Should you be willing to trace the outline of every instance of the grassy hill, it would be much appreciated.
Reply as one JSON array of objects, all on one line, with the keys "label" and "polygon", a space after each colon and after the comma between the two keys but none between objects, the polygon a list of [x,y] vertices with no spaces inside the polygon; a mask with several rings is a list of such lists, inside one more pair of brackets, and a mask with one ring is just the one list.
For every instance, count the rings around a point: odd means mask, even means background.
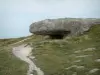
[{"label": "grassy hill", "polygon": [[[19,38],[13,39],[1,39],[0,42],[0,75],[26,75],[28,66],[26,63],[15,57],[12,53],[12,47],[25,43],[27,43],[31,44],[32,47],[34,47],[32,54],[36,57],[34,61],[36,64],[38,66],[44,71],[45,75],[99,75],[100,73],[100,25],[95,25],[97,26],[92,27],[89,31],[84,33],[84,35],[77,36],[73,37],[67,37],[63,39],[59,40],[55,39],[46,39],[42,36],[33,35],[31,36]],[[25,39],[26,38],[31,38],[29,39],[17,44],[13,44],[21,40]]]}]

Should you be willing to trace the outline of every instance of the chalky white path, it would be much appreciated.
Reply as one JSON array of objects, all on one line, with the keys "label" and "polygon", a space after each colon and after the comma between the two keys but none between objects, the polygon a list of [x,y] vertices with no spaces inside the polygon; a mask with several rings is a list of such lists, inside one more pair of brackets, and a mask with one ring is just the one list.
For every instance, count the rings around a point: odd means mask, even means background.
[{"label": "chalky white path", "polygon": [[32,48],[29,46],[27,46],[24,44],[17,47],[14,47],[12,51],[13,54],[18,58],[24,61],[29,64],[29,68],[27,74],[28,75],[34,75],[32,72],[35,70],[37,73],[37,75],[44,75],[43,71],[41,70],[39,70],[41,69],[37,67],[31,59],[36,57],[31,56],[31,54]]}]

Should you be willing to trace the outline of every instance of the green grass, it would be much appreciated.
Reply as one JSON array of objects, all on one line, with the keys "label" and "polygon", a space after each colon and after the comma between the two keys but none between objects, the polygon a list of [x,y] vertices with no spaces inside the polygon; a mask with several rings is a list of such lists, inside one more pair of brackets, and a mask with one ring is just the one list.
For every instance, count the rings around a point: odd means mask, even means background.
[{"label": "green grass", "polygon": [[5,39],[0,39],[0,75],[26,75],[28,66],[26,63],[15,57],[12,53],[12,47],[9,46],[9,45],[19,41],[25,38],[26,37],[21,37],[23,38],[19,38]]},{"label": "green grass", "polygon": [[[100,74],[100,70],[94,73],[89,73],[92,69],[96,68],[100,69],[100,62],[97,62],[94,60],[99,59],[100,59],[100,26],[98,25],[97,25],[93,27],[87,32],[85,32],[85,34],[80,36],[72,37],[66,37],[65,39],[61,40],[56,40],[44,39],[44,37],[40,36],[35,36],[37,35],[32,36],[28,36],[32,39],[29,39],[17,45],[19,45],[25,43],[32,43],[32,47],[34,47],[32,54],[36,57],[34,61],[38,67],[39,67],[44,71],[45,75],[98,75]],[[12,54],[11,50],[12,50],[10,46],[9,48],[9,45],[21,40],[25,38],[18,38],[20,39],[6,39],[0,40],[0,75],[26,75],[27,70],[28,66],[25,62],[21,61],[13,55]],[[85,55],[87,57],[79,57]],[[24,37],[26,38],[28,37]]]},{"label": "green grass", "polygon": [[[0,39],[0,75],[26,75],[27,74],[28,66],[24,61],[22,61],[14,56],[12,53],[12,47],[15,46],[25,43],[31,43],[31,40],[33,41],[36,41],[31,39],[33,39],[35,38],[38,40],[39,40],[40,37],[39,35],[39,38],[36,38],[37,37],[35,36],[29,36],[27,37],[16,38],[8,39]],[[12,44],[22,40],[26,38],[30,38],[28,37],[32,38],[27,40],[25,41],[24,41],[21,43],[20,43],[13,45]],[[10,46],[11,45],[13,46]]]},{"label": "green grass", "polygon": [[[90,31],[87,32],[83,35],[76,37],[70,37],[69,39],[59,40],[48,40],[42,43],[40,43],[36,44],[37,47],[33,51],[33,55],[35,55],[37,60],[36,61],[37,65],[41,67],[41,68],[45,73],[45,75],[71,75],[75,73],[78,75],[96,75],[100,74],[100,71],[94,72],[96,73],[89,74],[89,71],[95,68],[96,68],[100,69],[100,62],[95,62],[96,59],[100,59],[100,38],[99,40],[100,36],[100,26],[96,26],[92,28],[91,27]],[[72,65],[82,66],[85,68],[79,69],[75,67],[69,68],[71,69],[65,69],[71,66],[74,66]],[[83,50],[87,49],[90,48],[95,48],[95,50],[91,51],[85,51]],[[82,56],[85,55],[90,55],[86,57],[76,57],[78,56]],[[81,61],[79,62],[74,62],[78,60],[79,60]],[[74,53],[78,51],[79,51],[79,53]]]}]

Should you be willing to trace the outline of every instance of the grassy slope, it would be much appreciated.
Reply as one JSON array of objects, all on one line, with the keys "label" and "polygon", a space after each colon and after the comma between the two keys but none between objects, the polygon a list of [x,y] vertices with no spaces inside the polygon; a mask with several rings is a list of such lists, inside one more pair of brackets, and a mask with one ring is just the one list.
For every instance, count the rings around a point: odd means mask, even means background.
[{"label": "grassy slope", "polygon": [[[89,73],[89,71],[95,68],[99,68],[100,70],[100,62],[97,62],[94,60],[99,59],[100,59],[100,26],[96,26],[92,28],[91,29],[91,30],[83,35],[75,37],[72,37],[66,38],[62,40],[49,40],[51,39],[43,40],[45,39],[41,36],[30,36],[31,39],[28,40],[23,42],[24,43],[32,43],[33,46],[31,47],[35,47],[33,51],[33,54],[36,58],[35,62],[45,73],[45,75],[99,75],[100,73],[100,71],[98,71],[94,73]],[[25,74],[27,71],[27,64],[22,61],[21,61],[14,56],[13,56],[11,52],[11,48],[8,45],[12,44],[24,38],[20,38],[18,39],[0,40],[0,75],[27,75]],[[82,55],[86,55],[86,57],[78,57],[80,56],[84,56]],[[67,68],[70,67],[72,68]],[[92,50],[93,49],[95,50]],[[74,67],[71,67],[72,66]]]},{"label": "grassy slope", "polygon": [[14,56],[13,55],[11,51],[12,51],[12,48],[7,45],[9,45],[13,43],[23,39],[24,38],[21,38],[17,39],[1,39],[0,42],[0,75],[26,75],[27,68],[26,70],[27,66],[27,64],[26,64],[22,61],[21,61]]},{"label": "grassy slope", "polygon": [[[37,47],[33,51],[33,55],[35,55],[37,60],[36,61],[37,65],[40,66],[45,73],[45,75],[70,75],[78,73],[76,74],[79,75],[96,75],[100,74],[100,71],[95,72],[97,73],[89,74],[89,71],[95,68],[99,68],[100,70],[100,62],[95,62],[96,59],[100,59],[100,26],[95,26],[93,29],[92,27],[90,31],[85,33],[86,34],[78,37],[75,37],[67,39],[67,38],[63,40],[54,40],[52,41],[48,40],[44,42],[36,44]],[[79,57],[77,56],[82,56],[85,55],[88,57]],[[79,66],[81,68],[76,68],[75,65]],[[66,68],[70,67],[73,66],[75,66],[69,69]],[[90,51],[86,51],[86,49],[90,49]],[[95,50],[91,51],[91,50],[95,48]],[[76,62],[74,61],[78,61],[77,60],[81,62]],[[90,56],[87,56],[88,55]],[[83,67],[85,68],[82,68]]]},{"label": "grassy slope", "polygon": [[[26,37],[19,38],[9,39],[0,39],[0,75],[26,75],[28,67],[28,65],[23,61],[22,61],[14,56],[12,53],[12,47],[15,46],[19,45],[23,43],[27,43],[32,41],[30,40],[34,41],[32,39],[34,39],[35,40],[36,37],[34,36],[29,36],[27,37],[30,38],[28,37],[33,38],[28,40],[21,43],[20,43],[13,45],[12,44],[13,44],[26,38],[28,38]],[[37,39],[39,40],[38,37]],[[40,36],[39,38],[41,38]],[[11,44],[12,46],[10,46]]]}]

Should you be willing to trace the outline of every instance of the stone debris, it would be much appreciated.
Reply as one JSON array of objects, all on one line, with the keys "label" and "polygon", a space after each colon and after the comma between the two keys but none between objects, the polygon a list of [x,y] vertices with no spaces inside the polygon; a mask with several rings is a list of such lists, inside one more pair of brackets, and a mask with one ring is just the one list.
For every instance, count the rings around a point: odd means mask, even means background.
[{"label": "stone debris", "polygon": [[82,66],[73,65],[67,68],[64,68],[68,70],[72,68],[83,69],[86,67]]},{"label": "stone debris", "polygon": [[88,48],[84,50],[82,51],[93,51],[97,49],[95,48]]},{"label": "stone debris", "polygon": [[75,62],[78,63],[76,62],[81,62],[81,60],[75,60],[77,61],[73,61]]},{"label": "stone debris", "polygon": [[80,53],[81,51],[82,50],[78,50],[73,53]]},{"label": "stone debris", "polygon": [[94,61],[99,62],[100,62],[100,59],[97,59]]},{"label": "stone debris", "polygon": [[95,68],[89,71],[90,75],[91,74],[96,72],[100,70],[97,68]]},{"label": "stone debris", "polygon": [[86,57],[91,56],[93,55],[79,55],[81,56],[76,56],[76,58]]}]

